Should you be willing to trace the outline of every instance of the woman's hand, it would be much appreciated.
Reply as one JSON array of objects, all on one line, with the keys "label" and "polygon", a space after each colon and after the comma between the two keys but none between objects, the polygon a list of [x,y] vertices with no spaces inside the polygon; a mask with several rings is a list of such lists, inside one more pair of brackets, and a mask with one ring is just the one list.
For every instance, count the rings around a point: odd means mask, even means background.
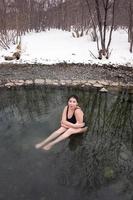
[{"label": "woman's hand", "polygon": [[85,123],[84,122],[80,123],[77,122],[75,125],[75,128],[81,128],[85,126]]},{"label": "woman's hand", "polygon": [[68,128],[66,129],[71,128],[66,125],[61,121],[61,127]]}]

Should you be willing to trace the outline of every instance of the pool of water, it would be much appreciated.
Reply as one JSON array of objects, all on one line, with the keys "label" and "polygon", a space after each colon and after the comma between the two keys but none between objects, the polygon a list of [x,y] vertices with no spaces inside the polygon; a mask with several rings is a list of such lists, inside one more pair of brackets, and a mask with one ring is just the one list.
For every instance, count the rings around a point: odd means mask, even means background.
[{"label": "pool of water", "polygon": [[[126,91],[119,93],[101,93],[96,90],[83,90],[68,88],[64,88],[28,87],[29,88],[7,89],[1,89],[0,92],[0,200],[90,200],[133,200],[133,109],[133,96]],[[50,151],[39,150],[35,149],[35,144],[47,137],[52,131],[59,127],[60,123],[61,115],[63,109],[66,104],[66,99],[71,94],[77,94],[80,99],[80,104],[85,113],[86,123],[90,129],[84,134],[72,136],[67,140],[55,145]]]}]

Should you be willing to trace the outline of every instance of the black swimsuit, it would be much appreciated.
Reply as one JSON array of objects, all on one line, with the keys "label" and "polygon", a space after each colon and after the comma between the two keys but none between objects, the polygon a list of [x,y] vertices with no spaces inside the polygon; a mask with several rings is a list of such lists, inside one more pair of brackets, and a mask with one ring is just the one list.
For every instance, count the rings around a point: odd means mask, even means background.
[{"label": "black swimsuit", "polygon": [[67,121],[73,123],[74,125],[77,121],[75,116],[73,112],[73,114],[71,118],[68,118],[68,111],[69,107],[67,107],[66,117]]},{"label": "black swimsuit", "polygon": [[[75,110],[72,116],[71,118],[68,118],[68,111],[69,107],[67,106],[66,118],[68,122],[70,122],[74,124],[77,122],[76,118],[74,113],[75,113]],[[84,126],[82,128],[86,126],[84,124]],[[76,108],[79,109],[81,108]]]}]

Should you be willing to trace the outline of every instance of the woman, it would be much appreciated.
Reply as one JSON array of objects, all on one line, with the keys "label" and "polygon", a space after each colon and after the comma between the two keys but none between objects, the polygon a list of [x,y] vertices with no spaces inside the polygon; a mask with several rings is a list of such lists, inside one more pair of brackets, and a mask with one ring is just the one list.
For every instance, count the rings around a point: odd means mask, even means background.
[{"label": "woman", "polygon": [[54,132],[47,138],[43,141],[35,145],[37,146],[34,147],[38,148],[42,148],[45,150],[49,150],[52,146],[61,141],[67,138],[71,135],[73,134],[77,134],[83,132],[85,132],[87,129],[87,127],[85,127],[85,124],[83,120],[83,116],[84,116],[83,112],[79,106],[78,105],[78,97],[75,95],[73,95],[68,98],[68,105],[66,106],[65,107],[62,115],[61,126],[59,129]]}]

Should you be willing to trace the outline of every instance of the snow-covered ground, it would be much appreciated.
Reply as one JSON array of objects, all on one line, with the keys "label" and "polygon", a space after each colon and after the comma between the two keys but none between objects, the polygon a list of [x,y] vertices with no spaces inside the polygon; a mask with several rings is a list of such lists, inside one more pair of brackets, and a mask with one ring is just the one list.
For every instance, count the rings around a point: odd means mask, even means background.
[{"label": "snow-covered ground", "polygon": [[71,34],[73,33],[55,29],[51,29],[50,31],[42,32],[38,33],[32,32],[22,36],[22,50],[21,59],[17,61],[5,61],[4,58],[5,55],[11,55],[15,48],[15,46],[11,46],[10,50],[6,51],[1,49],[0,52],[0,63],[12,62],[13,63],[32,63],[52,64],[65,62],[70,63],[96,63],[103,64],[127,65],[133,68],[133,53],[130,53],[129,50],[128,36],[126,30],[119,29],[119,30],[113,32],[112,41],[110,48],[111,54],[109,59],[100,60],[93,57],[97,57],[98,53],[97,52],[96,42],[92,41],[90,36],[88,35],[78,38],[73,38]]}]

